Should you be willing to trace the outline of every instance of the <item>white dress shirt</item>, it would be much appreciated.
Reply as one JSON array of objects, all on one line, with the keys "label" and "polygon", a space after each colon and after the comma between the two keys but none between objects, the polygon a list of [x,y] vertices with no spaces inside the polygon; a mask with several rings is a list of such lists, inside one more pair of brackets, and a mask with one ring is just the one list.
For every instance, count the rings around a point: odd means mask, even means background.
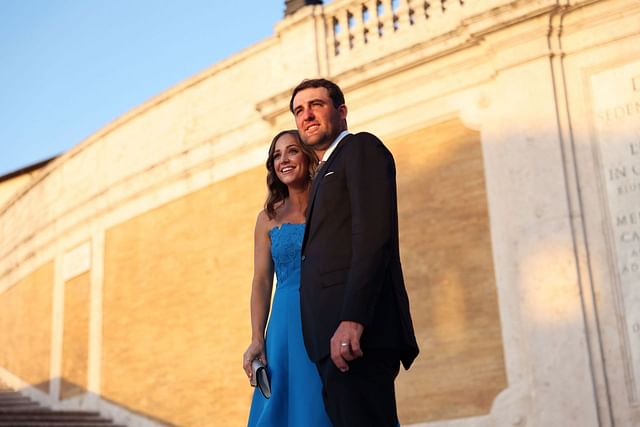
[{"label": "white dress shirt", "polygon": [[335,149],[339,142],[345,137],[351,133],[347,130],[343,130],[331,144],[327,149],[324,154],[322,160],[321,158],[321,162],[323,162],[327,161],[329,157]]}]

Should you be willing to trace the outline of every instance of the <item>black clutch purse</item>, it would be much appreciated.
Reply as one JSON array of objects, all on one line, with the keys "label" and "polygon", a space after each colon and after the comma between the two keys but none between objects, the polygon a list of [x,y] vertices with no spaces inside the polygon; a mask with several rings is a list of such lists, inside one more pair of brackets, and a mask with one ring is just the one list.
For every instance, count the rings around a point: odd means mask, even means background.
[{"label": "black clutch purse", "polygon": [[263,396],[267,399],[269,399],[271,395],[271,391],[270,382],[266,368],[259,360],[255,359],[252,363],[252,376],[250,382],[251,386],[259,388]]}]

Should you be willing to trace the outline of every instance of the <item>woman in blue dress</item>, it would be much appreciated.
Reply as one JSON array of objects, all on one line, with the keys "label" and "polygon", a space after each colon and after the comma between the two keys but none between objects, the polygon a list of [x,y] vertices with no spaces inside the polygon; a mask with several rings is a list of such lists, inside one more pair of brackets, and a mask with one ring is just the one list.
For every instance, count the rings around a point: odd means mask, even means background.
[{"label": "woman in blue dress", "polygon": [[[255,388],[248,423],[248,427],[332,427],[325,411],[322,396],[322,384],[315,365],[308,357],[302,335],[299,294],[300,278],[300,253],[304,231],[305,214],[312,174],[318,162],[312,150],[302,145],[297,130],[286,130],[275,136],[269,149],[267,164],[267,178],[268,194],[264,209],[258,214],[254,238],[254,273],[251,296],[251,312],[252,340],[244,355],[243,368],[251,380],[251,364],[256,358],[266,365],[271,383],[271,397],[267,399]],[[270,315],[269,311],[271,300],[274,269],[277,282]]]}]

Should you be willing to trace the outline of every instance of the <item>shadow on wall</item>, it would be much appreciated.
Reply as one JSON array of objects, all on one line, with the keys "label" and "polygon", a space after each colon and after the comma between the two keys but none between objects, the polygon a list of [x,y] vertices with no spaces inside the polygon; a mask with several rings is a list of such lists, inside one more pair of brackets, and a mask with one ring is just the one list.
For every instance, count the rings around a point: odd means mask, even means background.
[{"label": "shadow on wall", "polygon": [[496,397],[507,385],[491,240],[481,141],[478,132],[467,129],[457,118],[387,141],[396,159],[398,187],[401,256],[417,338],[422,352],[410,371],[400,375],[397,388],[400,418],[403,423],[415,423],[483,415],[490,413],[492,404]]}]

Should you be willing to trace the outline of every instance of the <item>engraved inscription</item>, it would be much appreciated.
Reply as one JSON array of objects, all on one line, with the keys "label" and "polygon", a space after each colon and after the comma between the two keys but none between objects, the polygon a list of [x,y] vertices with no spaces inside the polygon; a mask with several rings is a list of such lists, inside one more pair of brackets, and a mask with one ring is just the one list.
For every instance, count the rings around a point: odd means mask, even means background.
[{"label": "engraved inscription", "polygon": [[640,322],[640,60],[621,67],[605,71],[592,76],[593,110],[598,152],[601,161],[603,186],[606,192],[607,208],[612,255],[615,263],[615,281],[618,288],[619,315],[622,320],[622,336],[626,347],[623,352],[627,356],[626,365],[629,382],[631,401],[637,401],[640,397]]}]

